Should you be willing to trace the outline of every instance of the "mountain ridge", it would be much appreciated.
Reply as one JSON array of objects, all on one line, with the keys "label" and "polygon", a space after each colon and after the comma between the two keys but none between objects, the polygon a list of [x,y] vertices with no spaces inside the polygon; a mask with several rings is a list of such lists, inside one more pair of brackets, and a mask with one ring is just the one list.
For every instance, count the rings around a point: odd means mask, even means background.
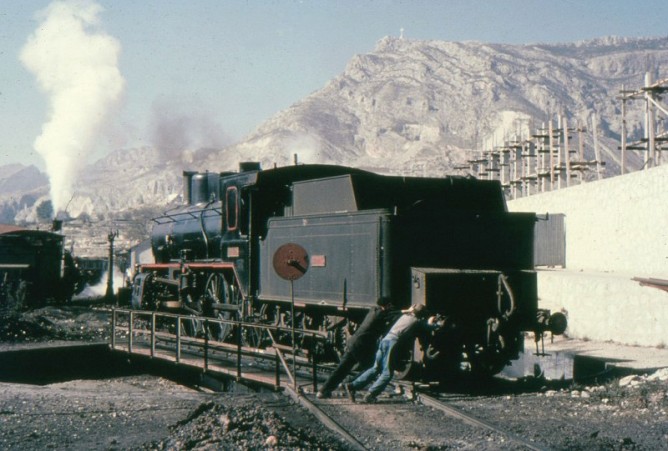
[{"label": "mountain ridge", "polygon": [[[146,147],[118,150],[87,166],[77,183],[68,212],[72,217],[82,214],[107,216],[145,206],[165,205],[179,199],[182,170],[236,171],[240,161],[258,161],[265,167],[288,165],[295,162],[343,164],[386,173],[433,176],[453,174],[471,158],[472,152],[497,145],[513,134],[524,137],[560,112],[565,114],[574,125],[577,119],[589,128],[595,113],[600,120],[599,141],[609,148],[616,148],[620,135],[619,103],[615,98],[622,86],[635,89],[642,86],[645,72],[649,67],[655,75],[668,73],[668,37],[634,38],[608,36],[585,41],[554,44],[541,43],[517,45],[466,41],[412,40],[389,37],[381,38],[371,52],[353,56],[342,72],[316,91],[269,118],[241,141],[225,148],[180,149],[175,159],[173,150]],[[642,107],[628,112],[629,140],[642,137]],[[3,190],[6,178],[0,169],[0,208],[8,212],[22,193]],[[608,176],[619,172],[615,160],[604,155]],[[31,221],[30,207],[23,204],[15,217],[25,221]],[[639,168],[642,163],[637,155],[630,155],[627,167]],[[49,190],[32,187],[32,192],[44,197]],[[595,159],[589,144],[584,152],[588,160]]]}]

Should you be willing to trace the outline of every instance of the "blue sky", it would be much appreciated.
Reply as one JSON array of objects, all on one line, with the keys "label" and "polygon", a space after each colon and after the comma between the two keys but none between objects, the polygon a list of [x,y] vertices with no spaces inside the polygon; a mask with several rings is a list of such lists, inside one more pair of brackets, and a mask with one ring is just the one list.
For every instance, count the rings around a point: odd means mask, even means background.
[{"label": "blue sky", "polygon": [[[663,0],[633,1],[597,0],[586,1],[556,0],[421,0],[348,0],[328,1],[264,0],[182,0],[98,0],[103,9],[99,16],[99,30],[115,38],[121,46],[119,66],[125,85],[121,100],[98,135],[90,155],[81,157],[95,159],[111,149],[155,144],[155,117],[181,117],[203,124],[195,133],[204,132],[215,146],[241,139],[268,118],[321,87],[340,73],[353,55],[372,51],[377,41],[387,35],[398,36],[403,27],[405,39],[469,40],[511,44],[567,42],[604,36],[667,36],[668,1]],[[32,149],[47,117],[48,99],[38,87],[35,77],[19,60],[21,50],[40,23],[34,14],[49,5],[49,1],[27,0],[4,0],[0,6],[0,165],[17,162],[43,166],[42,157]],[[204,137],[193,144],[206,145]]]}]

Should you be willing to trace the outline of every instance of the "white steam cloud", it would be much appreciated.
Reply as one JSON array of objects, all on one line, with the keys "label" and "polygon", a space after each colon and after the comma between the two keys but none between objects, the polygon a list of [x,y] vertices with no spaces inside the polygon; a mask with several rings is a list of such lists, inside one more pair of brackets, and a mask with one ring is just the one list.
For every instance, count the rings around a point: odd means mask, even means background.
[{"label": "white steam cloud", "polygon": [[20,54],[21,61],[36,77],[40,89],[48,95],[49,101],[48,118],[34,144],[35,150],[43,157],[50,182],[51,198],[55,213],[63,211],[73,194],[73,186],[79,172],[92,150],[98,131],[123,91],[124,81],[118,68],[118,59],[121,47],[118,41],[101,30],[98,15],[102,10],[101,6],[91,1],[55,1],[37,14],[40,22],[36,30],[28,39]]}]

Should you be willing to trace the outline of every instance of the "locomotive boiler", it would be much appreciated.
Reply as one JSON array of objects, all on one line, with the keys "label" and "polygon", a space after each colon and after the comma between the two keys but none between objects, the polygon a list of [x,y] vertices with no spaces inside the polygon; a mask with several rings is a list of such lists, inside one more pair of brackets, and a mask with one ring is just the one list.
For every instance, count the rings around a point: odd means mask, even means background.
[{"label": "locomotive boiler", "polygon": [[[299,165],[263,170],[255,163],[241,163],[239,172],[184,172],[184,205],[155,218],[151,239],[155,263],[141,266],[134,279],[132,301],[134,308],[170,309],[195,315],[297,326],[322,332],[328,339],[316,359],[336,358],[331,350],[342,350],[347,333],[351,333],[370,307],[387,298],[399,309],[417,302],[424,303],[432,313],[448,318],[446,327],[405,353],[403,369],[420,368],[430,378],[461,369],[490,375],[499,371],[522,350],[524,331],[563,331],[563,320],[537,308],[537,284],[533,265],[534,213],[508,213],[500,183],[460,177],[430,178],[387,176],[347,167],[323,165]],[[274,268],[274,257],[288,243],[306,251],[307,267],[299,279],[289,284]],[[210,331],[218,341],[227,339],[232,328],[221,326]]]}]

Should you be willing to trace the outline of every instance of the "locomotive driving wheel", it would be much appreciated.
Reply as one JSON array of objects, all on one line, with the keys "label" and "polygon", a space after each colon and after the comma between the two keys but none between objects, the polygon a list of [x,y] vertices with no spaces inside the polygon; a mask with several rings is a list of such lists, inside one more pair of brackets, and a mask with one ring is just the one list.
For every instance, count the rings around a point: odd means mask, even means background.
[{"label": "locomotive driving wheel", "polygon": [[[253,327],[244,327],[242,335],[242,342],[244,346],[260,349],[265,345],[271,343],[271,339],[268,335],[265,329]],[[272,320],[267,320],[269,308],[269,304],[262,304],[257,314],[245,319],[243,321],[264,324],[272,324]]]},{"label": "locomotive driving wheel", "polygon": [[[204,292],[205,306],[205,314],[221,320],[231,320],[235,311],[229,308],[231,306],[238,306],[238,296],[233,291],[224,276],[219,273],[214,273],[209,276],[206,283]],[[209,331],[212,337],[218,341],[224,341],[230,334],[234,325],[227,323],[211,323],[209,326]]]}]

